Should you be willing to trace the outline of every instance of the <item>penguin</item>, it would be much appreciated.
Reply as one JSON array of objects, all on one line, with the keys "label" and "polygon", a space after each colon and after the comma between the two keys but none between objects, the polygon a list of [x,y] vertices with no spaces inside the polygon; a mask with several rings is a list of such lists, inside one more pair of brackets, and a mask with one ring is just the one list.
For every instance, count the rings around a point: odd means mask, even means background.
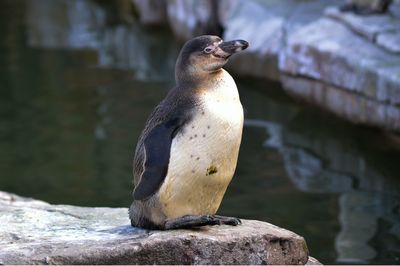
[{"label": "penguin", "polygon": [[235,172],[242,135],[243,125],[243,110],[235,82],[229,73],[223,69],[230,56],[247,48],[249,44],[243,40],[223,41],[219,36],[203,35],[187,41],[180,51],[175,68],[175,77],[176,85],[158,105],[150,115],[140,136],[136,148],[133,163],[133,201],[128,212],[132,226],[141,228],[163,230],[198,227],[208,225],[237,225],[242,222],[238,218],[220,216],[216,214],[226,190]]}]

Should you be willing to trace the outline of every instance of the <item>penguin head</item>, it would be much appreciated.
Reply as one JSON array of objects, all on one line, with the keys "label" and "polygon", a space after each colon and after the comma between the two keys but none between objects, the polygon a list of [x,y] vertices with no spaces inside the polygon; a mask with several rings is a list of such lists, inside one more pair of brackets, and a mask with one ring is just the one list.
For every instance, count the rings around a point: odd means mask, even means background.
[{"label": "penguin head", "polygon": [[196,37],[186,42],[181,50],[176,63],[175,74],[177,82],[184,80],[195,80],[195,79],[216,71],[220,69],[228,62],[228,58],[235,53],[243,50],[248,47],[248,42],[243,40],[223,41],[219,36],[206,35]]}]

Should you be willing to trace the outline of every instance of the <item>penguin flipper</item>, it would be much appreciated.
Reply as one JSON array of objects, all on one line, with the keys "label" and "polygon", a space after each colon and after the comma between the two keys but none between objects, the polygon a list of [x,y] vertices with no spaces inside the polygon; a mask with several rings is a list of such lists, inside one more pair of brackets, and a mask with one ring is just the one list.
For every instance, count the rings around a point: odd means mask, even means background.
[{"label": "penguin flipper", "polygon": [[144,146],[145,158],[143,166],[144,166],[143,172],[139,182],[135,188],[133,195],[134,200],[143,200],[151,196],[159,189],[167,174],[170,156],[170,152],[172,140],[181,125],[180,120],[182,119],[175,118],[159,124],[150,131],[144,140]]}]

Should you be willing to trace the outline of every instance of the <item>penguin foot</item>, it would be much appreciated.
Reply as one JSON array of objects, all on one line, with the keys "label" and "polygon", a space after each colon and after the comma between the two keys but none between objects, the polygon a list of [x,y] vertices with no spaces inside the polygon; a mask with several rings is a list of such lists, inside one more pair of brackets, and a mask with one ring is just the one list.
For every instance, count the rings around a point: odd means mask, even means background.
[{"label": "penguin foot", "polygon": [[214,216],[217,220],[218,218],[220,222],[219,224],[224,225],[229,225],[236,226],[242,224],[241,220],[239,218],[233,217],[222,216],[218,215],[214,215]]},{"label": "penguin foot", "polygon": [[185,229],[209,225],[230,225],[235,226],[241,224],[241,220],[237,218],[233,217],[228,217],[216,215],[187,215],[175,219],[171,219],[166,221],[164,227],[165,230],[178,229]]}]

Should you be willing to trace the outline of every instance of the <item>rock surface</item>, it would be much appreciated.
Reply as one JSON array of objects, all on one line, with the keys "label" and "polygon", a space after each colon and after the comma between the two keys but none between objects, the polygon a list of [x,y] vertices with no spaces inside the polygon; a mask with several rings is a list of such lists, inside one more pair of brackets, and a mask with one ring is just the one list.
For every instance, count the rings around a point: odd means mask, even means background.
[{"label": "rock surface", "polygon": [[400,53],[399,45],[391,42],[387,42],[385,38],[382,38],[382,36],[392,35],[396,36],[396,35],[400,34],[400,20],[390,13],[375,15],[363,16],[357,15],[351,12],[342,12],[336,7],[330,7],[325,10],[325,15],[341,22],[347,26],[356,33],[366,38],[370,41],[384,48],[390,52],[396,53]]},{"label": "rock surface", "polygon": [[164,23],[166,23],[167,19],[166,9],[166,5],[165,1],[155,0],[133,0],[134,7],[135,7],[138,12],[139,16],[140,22],[145,25],[160,25]]},{"label": "rock surface", "polygon": [[205,0],[201,1],[191,0],[166,0],[169,25],[176,36],[180,39],[185,41],[193,37],[204,34],[217,34],[218,20],[216,11],[217,2],[214,0]]},{"label": "rock surface", "polygon": [[339,88],[331,85],[308,78],[295,77],[290,75],[281,75],[281,81],[286,92],[291,95],[317,105],[320,107],[332,112],[355,123],[381,127],[391,130],[400,130],[400,108],[390,104],[387,104],[373,100],[367,97],[363,97],[359,95]]},{"label": "rock surface", "polygon": [[[292,76],[292,80],[288,83],[287,76],[283,75],[281,79],[286,89],[310,102],[315,103],[337,114],[354,122],[376,126],[400,132],[400,57],[388,53],[367,42],[363,37],[354,36],[350,30],[341,24],[329,19],[322,18],[304,27],[288,37],[287,46],[279,62],[281,71]],[[303,77],[310,80],[305,85]]]},{"label": "rock surface", "polygon": [[[224,29],[224,39],[242,38],[249,41],[250,47],[230,60],[231,61],[230,68],[240,74],[257,77],[279,80],[279,71],[278,62],[286,45],[287,39],[292,33],[298,29],[323,16],[323,11],[326,7],[326,2],[322,1],[296,1],[292,0],[274,1],[262,1],[224,0],[219,6],[219,15],[221,23]],[[333,5],[341,1],[334,0],[329,3]]]},{"label": "rock surface", "polygon": [[[170,26],[179,38],[188,39],[195,35],[208,33],[205,21],[209,18],[215,21],[214,8],[218,7],[217,18],[224,31],[223,35],[224,39],[242,38],[250,42],[250,47],[230,60],[229,68],[241,75],[265,78],[282,81],[287,91],[353,122],[387,129],[400,132],[400,41],[400,2],[395,0],[387,14],[362,16],[347,12],[342,12],[337,8],[344,2],[317,0],[304,1],[284,0],[221,0],[217,5],[211,0],[205,2],[196,8],[196,14],[193,13],[194,1],[166,1]],[[318,93],[323,94],[311,96],[309,92]]]},{"label": "rock surface", "polygon": [[[0,221],[2,225],[0,229],[0,264],[305,264],[308,260],[308,252],[306,244],[303,238],[289,231],[264,222],[244,220],[242,225],[237,227],[223,226],[206,227],[194,230],[158,231],[149,231],[130,227],[126,208],[93,208],[62,205],[51,205],[45,202],[24,198],[4,192],[0,192]],[[317,260],[313,259],[309,262],[315,264]]]}]

